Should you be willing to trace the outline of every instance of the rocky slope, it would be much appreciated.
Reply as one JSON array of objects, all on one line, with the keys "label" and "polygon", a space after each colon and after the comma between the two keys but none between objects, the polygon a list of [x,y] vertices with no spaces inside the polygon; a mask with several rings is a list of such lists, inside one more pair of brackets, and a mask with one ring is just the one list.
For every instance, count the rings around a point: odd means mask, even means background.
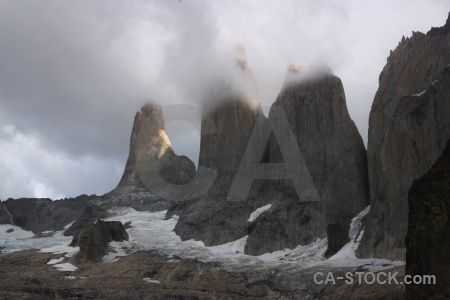
[{"label": "rocky slope", "polygon": [[[243,270],[239,272],[230,272],[219,263],[211,262],[207,263],[192,259],[172,259],[142,251],[108,264],[85,264],[73,272],[64,272],[58,271],[46,262],[61,256],[50,253],[44,253],[33,250],[27,250],[0,256],[0,299],[50,299],[206,299],[331,299],[335,300],[354,299],[404,299],[404,285],[356,284],[344,284],[342,280],[332,284],[314,284],[313,279],[315,272],[333,272],[337,277],[347,272],[367,272],[365,268],[348,267],[319,269],[309,268],[301,270],[275,267],[267,270]],[[388,271],[404,274],[402,266]]]},{"label": "rocky slope", "polygon": [[406,274],[413,275],[432,275],[436,276],[436,285],[408,285],[406,288],[407,297],[412,298],[429,299],[450,298],[450,142],[449,140],[443,153],[428,172],[422,177],[414,182],[409,192],[408,198],[409,208],[409,219],[408,232],[406,240]]},{"label": "rocky slope", "polygon": [[445,26],[439,29],[433,29],[427,34],[416,32],[409,38],[404,38],[390,55],[379,79],[379,88],[375,96],[370,115],[369,126],[368,155],[371,209],[367,218],[365,234],[358,249],[358,255],[362,257],[383,257],[402,258],[404,254],[404,240],[406,236],[408,216],[407,193],[413,181],[423,175],[442,152],[446,142],[450,137],[450,104],[449,77],[450,51],[449,17]]}]

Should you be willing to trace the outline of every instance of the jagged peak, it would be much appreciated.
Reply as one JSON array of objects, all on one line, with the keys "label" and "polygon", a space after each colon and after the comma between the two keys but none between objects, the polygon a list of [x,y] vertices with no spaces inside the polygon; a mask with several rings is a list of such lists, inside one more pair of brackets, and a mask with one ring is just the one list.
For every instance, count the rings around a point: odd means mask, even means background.
[{"label": "jagged peak", "polygon": [[250,106],[254,111],[261,111],[261,107],[259,99],[259,95],[252,71],[248,66],[245,47],[243,43],[236,43],[233,48],[231,65],[227,59],[226,61],[227,65],[223,65],[224,71],[216,78],[212,81],[202,104],[202,111],[207,114],[214,111],[219,107],[226,106],[226,103],[235,101],[243,103]]},{"label": "jagged peak", "polygon": [[448,17],[445,24],[441,27],[432,27],[430,31],[427,32],[427,35],[430,36],[443,36],[447,35],[450,31],[450,13],[449,11]]},{"label": "jagged peak", "polygon": [[308,71],[305,75],[307,78],[311,78],[315,79],[317,78],[321,78],[325,76],[332,76],[334,75],[332,70],[331,69],[327,64],[323,63],[319,63],[312,65]]},{"label": "jagged peak", "polygon": [[298,64],[289,64],[287,68],[288,73],[290,73],[297,74],[301,72],[303,68],[302,65]]},{"label": "jagged peak", "polygon": [[244,70],[248,68],[246,54],[246,50],[244,44],[240,42],[239,42],[233,47],[235,58],[236,60],[238,65]]},{"label": "jagged peak", "polygon": [[285,79],[283,87],[286,87],[293,84],[298,84],[298,83],[314,81],[319,80],[327,76],[332,76],[334,75],[330,67],[323,63],[317,63],[312,65],[306,72],[303,72],[303,67],[299,64],[292,64],[288,65]]},{"label": "jagged peak", "polygon": [[143,113],[149,115],[147,114],[156,113],[161,113],[162,115],[162,109],[160,105],[155,104],[151,102],[147,102],[149,103],[144,104],[139,111],[139,113]]}]

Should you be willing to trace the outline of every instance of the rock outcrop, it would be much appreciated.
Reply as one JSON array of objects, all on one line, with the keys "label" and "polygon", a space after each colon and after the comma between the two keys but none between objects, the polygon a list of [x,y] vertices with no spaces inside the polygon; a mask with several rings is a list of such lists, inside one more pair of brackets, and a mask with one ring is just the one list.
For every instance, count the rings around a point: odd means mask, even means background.
[{"label": "rock outcrop", "polygon": [[[215,133],[202,135],[199,166],[217,170],[217,176],[213,185],[203,197],[183,202],[172,208],[167,215],[176,214],[180,216],[174,231],[183,238],[201,240],[207,245],[215,245],[233,241],[248,235],[246,253],[255,255],[311,243],[319,237],[326,237],[327,224],[337,224],[348,231],[350,220],[368,205],[367,159],[362,139],[348,113],[341,81],[325,68],[314,70],[314,76],[300,82],[296,82],[301,70],[300,66],[289,67],[285,84],[267,119],[262,115],[261,110],[250,98],[230,98],[210,113],[202,123],[202,130],[210,132],[209,124],[215,124]],[[244,201],[226,201],[237,197],[232,193],[235,181],[245,181],[249,178],[254,179]],[[266,176],[252,170],[242,176],[240,168],[249,161],[248,156],[267,166],[270,174]],[[293,165],[299,175],[300,184],[282,176],[278,168],[285,164]],[[250,214],[257,209],[271,203],[271,208],[251,224],[247,224]],[[281,151],[283,144],[289,143],[293,138],[295,147],[288,146],[287,151]],[[239,64],[246,74],[250,74],[246,64]],[[283,112],[286,123],[279,117],[279,107]],[[299,145],[299,157],[291,155]]]},{"label": "rock outcrop", "polygon": [[[364,144],[355,124],[350,117],[346,104],[345,95],[341,80],[332,74],[328,68],[322,67],[317,70],[311,69],[312,75],[306,74],[304,79],[297,83],[293,82],[285,86],[272,107],[269,115],[271,119],[274,108],[281,107],[285,112],[290,126],[295,136],[305,163],[316,189],[326,209],[327,220],[331,223],[348,222],[368,205],[367,159]],[[278,152],[272,150],[271,160],[276,161],[281,159]]]},{"label": "rock outcrop", "polygon": [[409,211],[409,217],[408,232],[406,240],[406,268],[405,273],[412,276],[419,275],[435,275],[437,284],[422,284],[406,285],[406,292],[407,298],[416,299],[450,299],[450,293],[450,139],[443,153],[430,170],[422,177],[414,181],[408,195]]},{"label": "rock outcrop", "polygon": [[327,250],[325,253],[325,257],[328,258],[335,254],[344,246],[350,241],[349,236],[349,232],[348,228],[344,228],[343,225],[339,224],[329,224],[327,228],[327,239],[328,245]]},{"label": "rock outcrop", "polygon": [[96,223],[88,226],[84,228],[76,239],[80,248],[80,252],[74,257],[74,260],[79,263],[90,262],[99,262],[108,252],[108,246],[110,242],[115,241],[120,242],[127,241],[129,237],[121,222],[115,221],[103,221],[99,219]]},{"label": "rock outcrop", "polygon": [[[207,245],[216,245],[236,240],[247,234],[247,221],[252,211],[265,204],[263,200],[256,199],[256,196],[248,195],[248,201],[227,201],[227,197],[250,138],[253,132],[258,118],[264,118],[260,105],[253,79],[253,75],[247,65],[244,49],[240,46],[237,50],[236,65],[237,71],[242,80],[238,84],[244,83],[245,90],[238,90],[231,86],[220,90],[212,96],[211,102],[217,103],[216,107],[207,106],[204,112],[201,127],[201,136],[199,160],[199,168],[214,170],[215,180],[205,193],[193,199],[186,200],[171,208],[168,215],[179,214],[179,220],[174,231],[183,239],[192,239],[201,240]],[[199,176],[199,182],[206,181],[205,176]]]},{"label": "rock outcrop", "polygon": [[[256,254],[283,249],[282,246],[292,248],[299,244],[309,244],[316,238],[325,236],[328,224],[334,224],[347,233],[351,219],[368,205],[367,161],[366,152],[362,139],[354,123],[348,114],[343,87],[339,78],[333,75],[328,68],[323,66],[312,70],[306,74],[299,74],[299,68],[289,67],[284,86],[273,106],[269,115],[270,121],[276,108],[283,109],[300,150],[303,160],[297,162],[297,168],[305,167],[319,195],[320,202],[304,202],[305,199],[299,199],[291,182],[282,180],[270,185],[272,190],[277,192],[282,201],[269,210],[256,226],[254,231],[248,238],[247,247],[249,254]],[[279,143],[288,139],[287,130],[283,136],[278,136],[269,142],[269,162],[283,161],[282,153],[276,149]],[[338,249],[328,251],[330,256]]]},{"label": "rock outcrop", "polygon": [[195,166],[191,160],[184,156],[178,156],[175,154],[168,136],[165,130],[164,121],[162,117],[162,108],[156,105],[149,104],[142,107],[140,111],[136,114],[130,140],[130,147],[129,154],[123,175],[117,187],[111,192],[105,195],[103,199],[99,204],[106,207],[123,206],[127,206],[132,207],[138,210],[163,210],[168,208],[175,201],[179,201],[177,194],[172,195],[170,185],[181,185],[190,182],[195,176]]},{"label": "rock outcrop", "polygon": [[367,219],[365,232],[358,250],[358,257],[372,257],[403,258],[408,218],[407,193],[413,181],[423,175],[442,152],[446,142],[450,137],[450,80],[449,74],[450,50],[449,18],[446,25],[441,29],[433,29],[427,34],[416,32],[409,38],[404,38],[390,55],[379,79],[379,87],[372,106],[369,123],[368,158],[371,208]]}]

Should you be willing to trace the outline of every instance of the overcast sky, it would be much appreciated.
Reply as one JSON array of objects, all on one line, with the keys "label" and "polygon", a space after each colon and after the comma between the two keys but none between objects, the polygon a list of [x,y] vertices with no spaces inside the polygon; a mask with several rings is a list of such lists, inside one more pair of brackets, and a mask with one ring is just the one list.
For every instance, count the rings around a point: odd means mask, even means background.
[{"label": "overcast sky", "polygon": [[[268,107],[274,101],[281,87],[288,63],[298,63],[306,67],[317,62],[326,63],[343,82],[350,114],[366,143],[368,115],[378,83],[378,77],[391,50],[395,48],[403,35],[410,36],[412,31],[427,32],[431,27],[443,26],[450,8],[450,0],[419,1],[415,0],[364,1],[358,0],[326,1],[315,0],[251,1],[198,1],[178,0],[142,1],[109,0],[105,1],[0,0],[0,199],[24,197],[72,197],[83,193],[100,195],[116,187],[125,165],[134,115],[149,100],[165,105],[180,103],[198,105],[198,89],[207,82],[203,69],[212,51],[231,49],[238,41],[245,45],[249,65],[255,76],[262,104]],[[165,124],[176,152],[188,156],[197,164],[200,137],[193,126],[182,121]]]}]

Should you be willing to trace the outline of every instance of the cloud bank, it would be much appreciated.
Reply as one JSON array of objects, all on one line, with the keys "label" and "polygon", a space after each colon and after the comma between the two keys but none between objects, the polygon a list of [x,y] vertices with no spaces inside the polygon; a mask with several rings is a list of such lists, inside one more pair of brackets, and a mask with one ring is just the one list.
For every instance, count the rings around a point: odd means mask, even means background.
[{"label": "cloud bank", "polygon": [[[262,105],[270,106],[281,88],[288,64],[297,63],[307,67],[318,62],[327,64],[343,82],[350,114],[366,142],[368,115],[378,83],[378,78],[390,50],[394,49],[403,35],[410,36],[412,31],[428,31],[431,27],[444,25],[450,6],[447,0],[415,1],[293,1],[194,1],[184,0],[152,1],[138,0],[131,2],[122,0],[70,1],[53,0],[33,1],[1,0],[0,8],[0,199],[11,197],[64,197],[87,193],[103,194],[113,188],[119,180],[128,154],[129,137],[135,112],[145,103],[151,101],[164,105],[180,103],[198,105],[213,73],[227,72],[226,54],[238,41],[245,45],[249,67],[254,73]],[[195,163],[198,159],[199,137],[193,126],[182,121],[165,124],[176,152],[190,157]]]}]

